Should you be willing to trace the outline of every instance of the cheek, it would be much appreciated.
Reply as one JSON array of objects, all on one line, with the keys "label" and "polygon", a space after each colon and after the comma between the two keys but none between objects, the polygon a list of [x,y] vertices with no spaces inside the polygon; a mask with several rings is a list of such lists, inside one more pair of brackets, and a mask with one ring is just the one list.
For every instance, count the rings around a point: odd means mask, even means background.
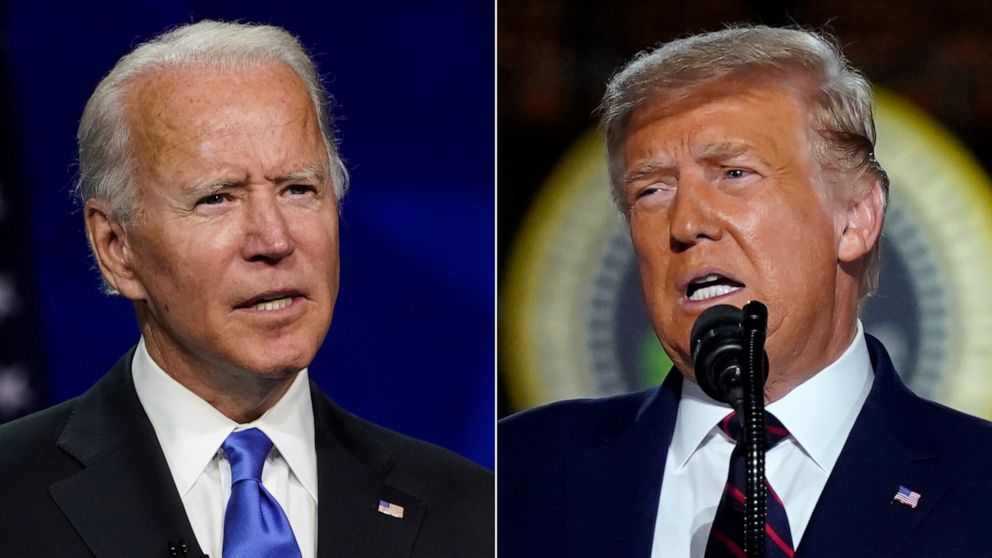
[{"label": "cheek", "polygon": [[761,292],[768,297],[770,323],[774,314],[800,315],[815,311],[829,301],[834,293],[834,281],[837,262],[836,242],[832,218],[821,209],[787,212],[785,207],[775,226],[765,228],[760,233],[763,238],[757,245],[762,254],[758,259],[762,277]]},{"label": "cheek", "polygon": [[220,228],[216,230],[192,230],[187,234],[173,236],[160,242],[150,251],[147,259],[154,268],[156,277],[151,279],[158,283],[162,291],[178,294],[185,300],[201,299],[216,287],[227,284],[232,277],[227,277],[229,264],[239,254],[241,237],[227,228]]},{"label": "cheek", "polygon": [[670,283],[668,277],[672,255],[669,248],[668,226],[667,221],[656,216],[650,217],[642,214],[631,216],[630,233],[635,253],[645,301],[653,322],[663,330],[667,331],[675,318],[674,313],[673,294],[666,289]]},{"label": "cheek", "polygon": [[301,258],[300,263],[311,271],[318,280],[334,295],[337,291],[339,279],[339,245],[337,221],[324,216],[311,215],[304,219],[300,219],[293,228],[292,234],[296,242],[296,248]]},{"label": "cheek", "polygon": [[159,234],[144,234],[133,237],[130,244],[133,255],[134,267],[140,280],[148,291],[149,296],[154,297],[157,292],[174,290],[169,287],[174,282],[173,275],[177,273],[176,256],[177,251],[170,238]]},{"label": "cheek", "polygon": [[669,250],[669,240],[667,220],[658,215],[651,215],[643,212],[631,213],[629,228],[633,248],[642,269],[658,269],[662,267]]},{"label": "cheek", "polygon": [[338,233],[337,222],[323,217],[317,217],[299,221],[293,233],[298,243],[306,247],[315,254],[322,254],[329,259],[337,260],[338,246]]},{"label": "cheek", "polygon": [[832,273],[837,263],[839,236],[837,229],[838,225],[833,215],[828,213],[821,207],[800,213],[796,220],[794,230],[795,246],[803,261],[814,268],[809,270],[815,275],[818,269]]},{"label": "cheek", "polygon": [[760,259],[769,267],[782,266],[784,262],[793,262],[792,269],[811,259],[822,260],[824,254],[829,253],[835,243],[835,230],[834,216],[827,211],[816,192],[802,190],[783,194],[778,192],[768,200],[749,204],[749,211],[741,211],[744,216],[738,221],[742,236],[768,256]]},{"label": "cheek", "polygon": [[201,227],[193,227],[184,232],[183,236],[177,238],[174,244],[177,248],[175,258],[186,270],[205,281],[219,282],[221,278],[218,274],[233,261],[239,259],[247,241],[243,228],[238,222],[223,222]]},{"label": "cheek", "polygon": [[666,262],[663,252],[656,244],[642,245],[635,244],[635,250],[639,275],[645,300],[649,308],[663,303],[664,295],[661,290],[665,284],[666,268]]}]

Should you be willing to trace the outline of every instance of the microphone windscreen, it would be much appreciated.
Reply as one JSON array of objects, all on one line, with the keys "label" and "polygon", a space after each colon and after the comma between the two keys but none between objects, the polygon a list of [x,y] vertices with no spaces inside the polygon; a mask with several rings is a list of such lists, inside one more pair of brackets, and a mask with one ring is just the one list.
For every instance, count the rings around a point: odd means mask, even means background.
[{"label": "microphone windscreen", "polygon": [[724,304],[711,307],[705,310],[697,319],[692,328],[690,338],[690,344],[693,360],[697,359],[697,349],[699,342],[704,334],[723,327],[740,327],[742,320],[742,313],[740,309],[731,305]]}]

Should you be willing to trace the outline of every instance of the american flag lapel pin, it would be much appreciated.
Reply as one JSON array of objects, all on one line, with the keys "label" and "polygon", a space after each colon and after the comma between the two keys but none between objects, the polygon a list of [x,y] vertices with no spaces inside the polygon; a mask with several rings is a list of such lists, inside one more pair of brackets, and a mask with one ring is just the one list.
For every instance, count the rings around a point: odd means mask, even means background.
[{"label": "american flag lapel pin", "polygon": [[383,500],[379,500],[377,511],[383,514],[400,519],[402,519],[404,515],[404,509],[402,506]]},{"label": "american flag lapel pin", "polygon": [[896,504],[896,502],[914,509],[916,508],[922,495],[908,488],[900,485],[898,490],[894,496],[892,502]]}]

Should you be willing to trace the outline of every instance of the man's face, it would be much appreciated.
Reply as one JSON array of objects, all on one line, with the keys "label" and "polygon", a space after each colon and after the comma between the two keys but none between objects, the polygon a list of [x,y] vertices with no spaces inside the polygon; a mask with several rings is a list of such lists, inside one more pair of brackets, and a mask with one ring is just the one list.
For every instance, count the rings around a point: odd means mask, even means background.
[{"label": "man's face", "polygon": [[693,99],[674,106],[647,106],[634,113],[621,152],[624,184],[623,197],[629,209],[629,224],[650,317],[664,347],[682,373],[694,379],[689,344],[691,326],[704,309],[721,303],[740,307],[749,300],[760,300],[768,306],[769,322],[767,348],[771,362],[769,388],[784,378],[814,374],[851,341],[846,331],[854,322],[849,310],[856,306],[857,293],[848,291],[857,283],[849,278],[839,281],[838,244],[844,225],[842,212],[824,198],[821,174],[811,155],[809,134],[801,102],[787,89],[757,86]]},{"label": "man's face", "polygon": [[303,368],[312,360],[328,329],[338,289],[338,215],[326,151],[312,104],[300,80],[284,65],[272,64],[228,73],[196,69],[163,70],[141,80],[129,95],[129,115],[141,208],[133,224],[124,225],[124,250],[134,277],[117,288],[135,302],[150,353],[170,373],[195,377],[204,369],[224,374],[280,377]]}]

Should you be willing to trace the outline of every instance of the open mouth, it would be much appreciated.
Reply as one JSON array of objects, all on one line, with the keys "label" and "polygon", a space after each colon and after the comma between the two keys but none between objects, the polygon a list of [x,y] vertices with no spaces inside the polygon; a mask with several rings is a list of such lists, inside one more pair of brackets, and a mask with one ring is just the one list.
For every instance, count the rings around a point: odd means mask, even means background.
[{"label": "open mouth", "polygon": [[727,295],[744,288],[744,284],[719,274],[708,274],[708,275],[694,279],[687,284],[686,296],[689,301],[698,302],[718,297]]},{"label": "open mouth", "polygon": [[238,309],[249,309],[261,311],[277,311],[288,307],[293,304],[295,298],[302,296],[300,293],[293,291],[281,291],[283,292],[261,294],[235,307]]}]

